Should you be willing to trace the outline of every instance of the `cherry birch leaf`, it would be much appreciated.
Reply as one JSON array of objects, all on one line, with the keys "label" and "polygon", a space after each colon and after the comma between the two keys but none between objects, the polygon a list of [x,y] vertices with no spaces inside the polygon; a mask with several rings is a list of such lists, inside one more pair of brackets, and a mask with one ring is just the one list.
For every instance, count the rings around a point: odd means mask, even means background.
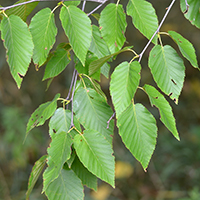
[{"label": "cherry birch leaf", "polygon": [[57,29],[55,24],[54,13],[49,9],[51,8],[45,8],[41,10],[31,19],[31,22],[29,27],[33,38],[34,45],[33,58],[33,62],[39,67],[44,64],[48,56],[50,49],[52,49],[53,46],[55,42],[55,38],[57,34]]},{"label": "cherry birch leaf", "polygon": [[[190,22],[190,23],[194,25],[198,28],[200,28],[200,14],[199,10],[200,6],[200,1],[198,0],[187,0],[188,4],[189,4],[189,8],[187,13],[184,14],[184,15]],[[186,11],[186,5],[185,0],[180,0],[181,9],[183,13]]]},{"label": "cherry birch leaf", "polygon": [[74,146],[76,150],[78,156],[80,160],[87,169],[95,175],[109,184],[114,187],[114,182],[115,164],[112,147],[111,146],[109,142],[98,132],[94,130],[85,130],[83,134],[76,135],[74,139]]},{"label": "cherry birch leaf", "polygon": [[13,15],[9,16],[11,17],[4,17],[2,21],[1,22],[1,37],[4,43],[7,53],[7,61],[9,65],[11,73],[17,85],[19,89],[22,81],[28,69],[31,59],[33,52],[33,48],[34,48],[31,35],[28,29],[27,25],[20,17]]},{"label": "cherry birch leaf", "polygon": [[76,1],[78,0],[74,1],[67,1],[63,2],[65,6],[74,5],[74,6],[78,6],[81,2],[82,1]]},{"label": "cherry birch leaf", "polygon": [[119,133],[121,137],[123,142],[137,160],[140,162],[146,172],[146,168],[147,168],[155,148],[157,135],[157,129],[156,122],[154,118],[151,114],[143,105],[139,104],[135,104],[135,106],[132,102],[127,109],[119,116],[117,121],[117,125],[119,128]]},{"label": "cherry birch leaf", "polygon": [[40,126],[44,124],[46,120],[50,118],[54,113],[57,107],[57,100],[60,96],[60,94],[56,94],[53,100],[40,105],[32,114],[28,122],[26,132],[27,133],[32,129],[37,126]]},{"label": "cherry birch leaf", "polygon": [[174,118],[171,106],[161,93],[160,93],[152,86],[146,84],[144,87],[145,90],[148,95],[149,98],[152,106],[156,106],[158,108],[160,115],[160,119],[163,123],[174,136],[177,140],[180,140],[178,132],[176,126],[175,118]]},{"label": "cherry birch leaf", "polygon": [[100,16],[99,22],[102,35],[103,38],[107,44],[111,53],[114,53],[120,50],[124,44],[124,43],[126,40],[124,34],[126,30],[127,23],[126,22],[126,15],[123,9],[122,5],[118,4],[111,3],[107,5],[101,13]]},{"label": "cherry birch leaf", "polygon": [[[67,134],[70,128],[71,124],[71,115],[72,117],[71,111],[63,109],[64,108],[58,108],[54,113],[49,122],[49,132],[50,136],[52,139],[58,134],[62,132],[65,132]],[[76,118],[76,116],[73,116],[74,125],[78,131],[79,130],[81,133],[81,128],[79,123]],[[76,131],[74,130],[72,130],[68,133],[72,136],[74,136],[76,133]]]},{"label": "cherry birch leaf", "polygon": [[47,150],[48,154],[52,159],[52,160],[56,165],[56,166],[60,171],[62,168],[64,163],[70,158],[71,154],[71,146],[73,142],[71,137],[70,137],[69,133],[63,132],[58,133],[60,134],[56,134],[56,135],[52,140],[50,144],[50,146]]},{"label": "cherry birch leaf", "polygon": [[81,180],[83,185],[85,185],[90,188],[96,191],[97,191],[97,177],[94,175],[86,168],[84,166],[80,161],[78,157],[76,156],[73,162],[71,167],[72,169],[75,173]]},{"label": "cherry birch leaf", "polygon": [[179,34],[174,31],[168,31],[169,34],[172,38],[177,44],[179,48],[179,49],[184,57],[189,61],[194,68],[198,68],[199,70],[198,66],[197,59],[195,52],[195,50],[192,44],[186,39]]},{"label": "cherry birch leaf", "polygon": [[54,77],[60,74],[67,66],[70,62],[69,56],[69,52],[62,48],[55,51],[53,55],[49,61],[46,66],[44,75],[43,80]]},{"label": "cherry birch leaf", "polygon": [[42,156],[38,161],[36,161],[32,169],[29,179],[28,185],[28,189],[26,193],[26,200],[28,200],[32,190],[40,175],[41,174],[46,163],[46,161],[47,155]]},{"label": "cherry birch leaf", "polygon": [[[148,39],[152,39],[151,38],[156,31],[158,27],[158,21],[157,16],[153,7],[151,3],[150,3],[145,0],[129,0],[128,4],[127,5],[127,15],[128,15],[132,17],[132,22],[137,29]],[[152,41],[155,44],[157,44],[157,37],[156,35]]]},{"label": "cherry birch leaf", "polygon": [[48,188],[45,191],[45,193],[49,200],[83,200],[84,198],[84,193],[83,191],[84,189],[81,183],[81,181],[75,174],[72,170],[70,170],[62,169],[60,174],[59,177],[49,184]]},{"label": "cherry birch leaf", "polygon": [[76,7],[72,5],[68,7],[64,6],[61,8],[60,17],[63,29],[64,29],[65,33],[69,39],[70,45],[71,45],[73,50],[76,55],[80,60],[84,67],[87,52],[90,46],[92,34],[91,22],[90,19],[83,11]]},{"label": "cherry birch leaf", "polygon": [[151,50],[149,58],[149,67],[153,76],[154,79],[158,86],[165,94],[169,95],[172,100],[177,104],[178,104],[178,99],[182,89],[185,75],[185,67],[183,61],[179,56],[177,53],[171,46],[167,45],[163,47],[159,45],[157,45]]},{"label": "cherry birch leaf", "polygon": [[[28,3],[23,5],[12,8],[5,11],[6,15],[9,16],[13,14],[13,15],[17,15],[18,16],[24,21],[26,21],[26,20],[29,15],[38,4],[40,2],[31,2],[33,3]],[[19,1],[18,1],[13,5],[25,2],[29,1],[27,0],[21,0]]]},{"label": "cherry birch leaf", "polygon": [[109,129],[107,129],[107,122],[112,115],[113,113],[110,107],[104,98],[94,90],[90,88],[87,88],[79,87],[77,91],[75,93],[73,107],[74,105],[73,109],[79,122],[87,129],[92,129],[97,131],[103,135],[109,142],[110,143],[112,143],[112,139],[114,124],[112,119],[109,125]]},{"label": "cherry birch leaf", "polygon": [[116,67],[111,77],[110,88],[111,95],[112,101],[114,105],[117,117],[129,106],[139,84],[141,67],[139,63],[140,62],[135,61],[131,63],[129,63],[125,61]]}]

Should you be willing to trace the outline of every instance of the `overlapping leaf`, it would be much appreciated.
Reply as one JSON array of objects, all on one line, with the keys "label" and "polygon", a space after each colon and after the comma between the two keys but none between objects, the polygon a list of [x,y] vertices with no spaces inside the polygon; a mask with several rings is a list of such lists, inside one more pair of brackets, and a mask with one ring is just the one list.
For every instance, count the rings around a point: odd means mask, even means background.
[{"label": "overlapping leaf", "polygon": [[[200,1],[198,0],[187,0],[188,4],[189,4],[189,8],[187,12],[185,13],[185,17],[194,25],[198,28],[200,28],[200,14],[199,10],[200,6]],[[181,8],[182,12],[185,12],[186,10],[186,5],[185,0],[180,0]]]},{"label": "overlapping leaf", "polygon": [[30,29],[33,39],[34,45],[33,58],[33,62],[39,67],[44,64],[44,63],[46,60],[50,50],[53,46],[55,42],[55,38],[57,33],[57,28],[55,24],[54,13],[48,8],[47,8],[40,10],[31,20],[30,27],[29,25]]},{"label": "overlapping leaf", "polygon": [[114,187],[114,171],[115,165],[112,147],[111,146],[109,142],[98,132],[94,130],[85,130],[83,134],[80,135],[76,135],[74,139],[74,146],[76,150],[78,156],[80,160],[88,169],[91,172]]},{"label": "overlapping leaf", "polygon": [[70,62],[69,56],[69,52],[67,51],[63,48],[56,50],[53,55],[49,61],[46,66],[44,75],[43,80],[54,77],[61,73],[66,67]]},{"label": "overlapping leaf", "polygon": [[132,102],[127,109],[118,117],[117,125],[119,128],[119,133],[125,145],[130,151],[133,155],[142,165],[145,171],[148,166],[150,160],[156,145],[157,129],[156,122],[154,118],[151,114],[143,105],[139,104],[135,104],[135,106]]},{"label": "overlapping leaf", "polygon": [[126,47],[121,50],[115,53],[111,54],[107,56],[105,56],[99,59],[92,62],[91,63],[89,66],[89,75],[91,75],[98,71],[106,62],[114,56],[115,56],[121,53],[126,51],[130,51],[130,48],[133,48],[131,47]]},{"label": "overlapping leaf", "polygon": [[[33,3],[29,3],[19,6],[17,6],[13,8],[6,10],[6,14],[9,16],[13,14],[13,15],[17,15],[18,16],[24,21],[26,21],[26,20],[29,15],[38,4],[40,2],[31,2]],[[26,2],[29,0],[20,0],[15,3],[15,4],[24,3],[22,2]]]},{"label": "overlapping leaf", "polygon": [[126,62],[124,62],[117,66],[111,77],[110,88],[111,95],[112,99],[115,109],[117,117],[129,106],[139,84],[141,67],[139,63],[140,62],[135,61],[131,63],[129,63],[125,61]]},{"label": "overlapping leaf", "polygon": [[126,22],[126,15],[123,9],[122,5],[118,4],[111,3],[107,5],[101,13],[100,17],[99,22],[101,29],[102,36],[109,48],[111,53],[114,53],[120,50],[124,44],[124,43],[126,39],[124,35],[124,34],[126,30],[127,23]]},{"label": "overlapping leaf", "polygon": [[171,99],[173,99],[176,104],[178,104],[178,99],[183,86],[184,79],[185,75],[185,68],[183,62],[183,60],[179,57],[177,53],[171,46],[167,45],[163,47],[159,45],[157,45],[151,50],[149,58],[149,66],[151,70],[151,72],[158,86],[165,94],[169,95]]},{"label": "overlapping leaf", "polygon": [[174,31],[168,31],[169,34],[172,38],[177,44],[183,56],[188,60],[189,60],[193,67],[198,68],[197,58],[196,57],[195,50],[192,44],[187,40],[179,34]]},{"label": "overlapping leaf", "polygon": [[59,177],[49,184],[48,188],[45,191],[45,193],[49,200],[83,200],[84,198],[83,187],[81,183],[81,181],[75,174],[72,170],[70,170],[62,169],[61,173],[60,173]]},{"label": "overlapping leaf", "polygon": [[4,17],[2,21],[1,22],[1,37],[7,50],[7,61],[9,65],[11,73],[17,84],[18,88],[20,88],[22,80],[26,73],[28,69],[31,59],[33,52],[33,44],[31,35],[28,29],[27,25],[20,17],[13,15],[9,16],[11,17]]},{"label": "overlapping leaf", "polygon": [[30,118],[28,122],[26,131],[27,133],[32,129],[37,126],[39,126],[43,125],[45,121],[51,117],[54,113],[57,107],[57,100],[60,96],[60,94],[56,94],[53,100],[40,105],[33,113]]},{"label": "overlapping leaf", "polygon": [[32,169],[29,179],[28,185],[28,189],[26,193],[26,200],[28,200],[31,192],[35,184],[43,170],[44,166],[45,166],[46,162],[47,155],[42,156],[38,161],[36,161]]},{"label": "overlapping leaf", "polygon": [[[156,31],[158,27],[158,21],[157,16],[153,7],[151,3],[150,3],[145,0],[129,0],[128,4],[127,5],[127,15],[131,16],[132,17],[132,21],[135,27],[148,39],[150,39]],[[157,37],[156,35],[152,41],[152,42],[156,44],[157,42]]]},{"label": "overlapping leaf", "polygon": [[87,52],[90,46],[92,33],[91,22],[88,16],[82,11],[78,8],[72,5],[68,7],[63,6],[61,9],[60,16],[61,23],[66,35],[68,36],[70,44],[71,45],[74,52],[78,58],[79,58],[83,65],[85,65],[85,61]]},{"label": "overlapping leaf", "polygon": [[[89,50],[95,54],[98,58],[101,58],[105,56],[110,54],[107,44],[106,44],[101,35],[99,28],[97,26],[93,25],[92,28],[92,38],[91,45]],[[109,74],[110,66],[109,67],[108,63],[105,63],[101,68],[101,72],[104,76],[108,78]]]},{"label": "overlapping leaf", "polygon": [[62,168],[64,163],[70,158],[71,154],[71,146],[73,142],[72,139],[68,133],[64,132],[60,132],[59,134],[55,134],[57,135],[53,138],[51,144],[50,142],[50,146],[47,150],[48,154],[52,159],[52,160],[55,164],[58,169],[60,169],[59,172]]},{"label": "overlapping leaf", "polygon": [[94,90],[90,88],[87,88],[79,87],[77,91],[75,92],[73,108],[77,118],[84,127],[88,129],[92,129],[97,131],[103,135],[111,144],[112,141],[112,137],[114,124],[112,119],[108,130],[107,127],[107,122],[112,115],[113,114],[111,109],[104,98]]},{"label": "overlapping leaf", "polygon": [[[50,120],[49,125],[49,133],[52,139],[58,134],[62,132],[68,133],[69,129],[70,129],[71,122],[71,118],[72,116],[71,111],[63,109],[64,108],[58,108],[53,115]],[[77,120],[75,115],[74,117],[73,115],[73,120],[74,126],[75,126],[77,130],[81,131],[80,125]],[[69,134],[73,136],[77,133],[73,130],[72,129],[69,133]]]},{"label": "overlapping leaf", "polygon": [[168,102],[161,93],[158,92],[154,87],[149,85],[145,85],[144,88],[149,97],[152,107],[153,105],[155,106],[159,109],[160,117],[160,119],[163,123],[169,130],[174,136],[176,138],[179,140],[180,140],[178,132],[176,126],[175,119],[173,115],[172,109]]},{"label": "overlapping leaf", "polygon": [[76,156],[71,167],[72,169],[81,180],[83,185],[85,185],[90,188],[96,191],[97,191],[97,177],[90,172],[89,172],[87,168],[85,168],[83,164],[80,161],[77,156]]}]

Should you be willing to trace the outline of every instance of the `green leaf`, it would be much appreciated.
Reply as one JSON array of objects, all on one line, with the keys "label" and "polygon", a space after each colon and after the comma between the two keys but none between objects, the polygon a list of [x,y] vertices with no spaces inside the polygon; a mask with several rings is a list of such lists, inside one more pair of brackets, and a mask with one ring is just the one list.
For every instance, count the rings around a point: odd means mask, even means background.
[{"label": "green leaf", "polygon": [[117,125],[119,128],[119,133],[125,145],[130,151],[133,155],[142,165],[145,171],[148,166],[156,144],[157,130],[156,122],[154,118],[151,114],[143,105],[131,103],[129,107],[119,116],[117,121]]},{"label": "green leaf", "polygon": [[[12,8],[9,9],[5,11],[6,15],[10,16],[10,15],[14,14],[12,15],[16,15],[18,16],[24,21],[26,21],[28,16],[29,16],[29,15],[38,4],[40,2],[32,2],[34,3],[29,3],[19,6]],[[19,1],[18,1],[13,5],[25,2],[29,1],[27,0],[21,0]]]},{"label": "green leaf", "polygon": [[176,126],[175,119],[173,115],[172,109],[168,102],[161,93],[158,92],[154,87],[149,85],[145,85],[144,88],[146,92],[147,93],[150,100],[152,106],[156,106],[158,108],[160,115],[160,119],[163,123],[169,130],[174,136],[177,140],[180,140],[178,132]]},{"label": "green leaf", "polygon": [[[189,4],[189,8],[187,13],[184,15],[191,23],[192,24],[196,26],[198,28],[200,28],[200,14],[199,10],[200,6],[200,1],[198,0],[187,0],[188,4]],[[180,3],[182,12],[185,12],[186,10],[186,5],[185,0],[180,0]]]},{"label": "green leaf", "polygon": [[55,38],[57,34],[57,29],[55,23],[54,14],[55,13],[51,12],[50,8],[46,8],[41,10],[31,19],[31,21],[30,26],[29,26],[33,39],[34,45],[33,58],[33,62],[39,67],[44,64],[46,60],[50,50],[53,46],[55,42]]},{"label": "green leaf", "polygon": [[[94,25],[92,25],[92,38],[91,45],[89,49],[92,52],[99,58],[101,58],[105,56],[110,54],[109,50],[107,45],[101,36],[101,35],[100,31],[98,27]],[[109,75],[110,65],[107,64],[109,63],[105,63],[101,68],[101,72],[107,79]]]},{"label": "green leaf", "polygon": [[124,34],[126,30],[127,23],[126,22],[126,15],[123,9],[122,5],[118,4],[110,3],[105,7],[101,13],[99,21],[101,31],[103,39],[105,40],[112,54],[120,50],[124,44],[124,43],[126,39],[124,35]]},{"label": "green leaf", "polygon": [[40,105],[33,113],[30,118],[27,125],[26,133],[27,133],[32,129],[37,126],[39,126],[43,125],[45,121],[51,117],[55,111],[57,107],[57,100],[60,96],[60,94],[56,94],[53,100]]},{"label": "green leaf", "polygon": [[72,170],[68,170],[62,169],[61,173],[60,173],[59,177],[49,184],[48,188],[46,189],[45,193],[49,200],[82,200],[84,199],[83,186],[82,187],[81,181],[75,174]]},{"label": "green leaf", "polygon": [[87,168],[85,168],[83,164],[82,164],[77,156],[76,156],[71,167],[72,169],[75,173],[81,180],[83,185],[85,185],[90,188],[96,191],[97,191],[97,177],[90,172],[89,172]]},{"label": "green leaf", "polygon": [[198,66],[197,60],[194,47],[193,46],[191,43],[179,34],[174,31],[168,31],[169,34],[172,38],[177,44],[179,48],[179,49],[184,57],[192,64],[192,66],[199,69]]},{"label": "green leaf", "polygon": [[173,99],[176,104],[178,104],[178,99],[183,86],[184,79],[185,75],[185,68],[183,62],[183,60],[179,57],[177,53],[171,46],[167,45],[163,47],[159,45],[157,45],[151,50],[149,58],[149,66],[151,70],[154,79],[158,86],[165,94],[169,95],[171,99]]},{"label": "green leaf", "polygon": [[[49,133],[52,139],[58,134],[62,132],[68,133],[69,129],[70,129],[71,121],[71,115],[72,117],[71,111],[63,109],[64,108],[58,108],[55,112],[51,118],[49,122]],[[81,132],[81,128],[79,123],[76,118],[76,116],[73,116],[73,118],[74,126],[75,126],[77,130]],[[76,134],[77,133],[73,130],[71,130],[69,134],[72,135]]]},{"label": "green leaf", "polygon": [[69,52],[64,49],[59,49],[55,51],[53,55],[49,61],[46,66],[44,75],[43,80],[47,80],[46,79],[54,77],[61,73],[66,67],[70,62],[69,55],[68,57]]},{"label": "green leaf", "polygon": [[89,68],[89,75],[92,75],[93,74],[101,68],[107,61],[114,56],[115,56],[121,53],[126,51],[130,51],[131,50],[130,48],[132,47],[126,47],[121,50],[115,53],[111,54],[107,56],[105,56],[101,58],[90,63]]},{"label": "green leaf", "polygon": [[130,104],[132,99],[133,99],[134,95],[139,84],[141,67],[139,63],[140,62],[135,61],[131,63],[129,63],[125,61],[118,65],[111,76],[110,89],[112,101],[114,105],[116,113],[117,118]]},{"label": "green leaf", "polygon": [[[151,38],[156,31],[158,27],[158,21],[157,16],[153,7],[152,4],[144,0],[129,0],[128,4],[127,5],[127,15],[131,16],[133,25],[148,39],[152,39]],[[156,35],[152,41],[155,44],[157,44],[157,37]]]},{"label": "green leaf", "polygon": [[76,135],[74,139],[74,146],[76,150],[78,156],[80,160],[88,170],[94,174],[101,179],[105,181],[114,187],[114,181],[115,163],[113,153],[113,151],[109,142],[98,132],[94,130],[85,130],[83,134],[79,135]]},{"label": "green leaf", "polygon": [[91,22],[89,18],[83,11],[76,7],[72,5],[68,7],[64,6],[61,8],[60,17],[61,22],[64,30],[69,39],[70,45],[71,45],[74,52],[78,58],[79,58],[83,65],[85,65],[85,61],[87,52],[90,46],[92,33]]},{"label": "green leaf", "polygon": [[110,125],[108,130],[107,127],[107,122],[112,115],[113,114],[111,109],[104,98],[94,90],[90,88],[87,88],[79,87],[77,91],[75,92],[73,108],[77,118],[83,126],[87,129],[92,129],[97,131],[100,133],[111,143],[112,141],[113,128],[114,126],[113,120],[111,120]]},{"label": "green leaf", "polygon": [[70,137],[69,133],[64,132],[60,132],[60,133],[55,135],[55,136],[50,144],[50,146],[47,150],[48,154],[52,159],[52,160],[55,164],[58,169],[61,170],[63,166],[64,163],[70,158],[71,154],[71,146],[73,142],[72,138]]},{"label": "green leaf", "polygon": [[47,155],[42,156],[38,161],[36,161],[32,169],[29,179],[28,185],[28,189],[26,193],[26,200],[28,200],[31,192],[32,192],[32,190],[35,184],[43,170],[44,166],[45,166],[46,162]]},{"label": "green leaf", "polygon": [[20,17],[13,15],[11,15],[11,16],[7,18],[5,16],[1,22],[1,37],[4,42],[4,45],[7,51],[7,61],[9,65],[11,73],[17,84],[18,88],[20,88],[22,80],[26,73],[30,64],[34,46],[33,45],[32,38],[27,26],[27,25]]}]

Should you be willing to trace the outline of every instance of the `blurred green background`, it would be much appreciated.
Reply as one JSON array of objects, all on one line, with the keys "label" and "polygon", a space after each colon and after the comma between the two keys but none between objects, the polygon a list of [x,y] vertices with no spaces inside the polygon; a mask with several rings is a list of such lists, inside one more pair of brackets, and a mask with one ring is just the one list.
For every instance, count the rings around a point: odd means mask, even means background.
[{"label": "blurred green background", "polygon": [[[99,180],[99,189],[97,193],[85,188],[86,200],[166,200],[170,199],[189,200],[200,200],[200,72],[192,67],[184,58],[186,69],[186,76],[183,89],[178,106],[169,100],[176,118],[177,126],[182,141],[178,142],[159,120],[159,113],[155,108],[151,108],[147,97],[142,91],[138,91],[136,95],[136,102],[141,102],[156,116],[159,129],[157,145],[147,172],[145,173],[141,166],[124,146],[115,129],[114,142],[114,148],[116,159],[116,190]],[[42,81],[44,70],[44,66],[37,72],[32,64],[27,74],[23,81],[21,89],[18,90],[9,70],[5,57],[5,50],[1,40],[0,45],[0,200],[21,200],[25,199],[25,193],[30,172],[35,161],[45,154],[50,141],[48,134],[48,123],[41,127],[32,130],[24,143],[26,124],[31,114],[40,104],[53,99],[55,93],[60,93],[63,97],[67,96],[68,89],[70,84],[73,68],[71,63],[62,74],[55,78],[50,87],[46,92],[47,83]],[[191,24],[183,15],[180,10],[179,1],[177,1],[172,9],[163,26],[161,31],[165,31],[172,30],[176,31],[192,42],[195,48],[198,59],[200,59],[200,30]],[[126,34],[127,40],[127,45],[133,45],[136,52],[140,53],[144,47],[147,41],[134,27],[131,22],[131,18],[127,17],[128,26]],[[146,52],[142,60],[142,76],[141,87],[144,83],[155,84],[147,66],[147,60],[151,46]],[[171,1],[169,0],[151,0],[160,21]],[[45,195],[41,195],[42,185],[42,178],[40,178],[35,187],[30,198],[32,200],[42,200],[46,199]],[[111,71],[120,63],[124,60],[131,60],[132,53],[121,53],[111,65]],[[57,16],[56,22],[59,29],[57,39],[57,43],[67,41]],[[30,17],[37,11],[46,6],[53,8],[56,4],[55,2],[41,2]],[[109,81],[102,77],[102,89],[108,94]],[[177,49],[172,40],[166,36],[162,36],[163,43],[171,45]],[[12,4],[17,1],[7,0],[0,0],[0,5],[6,6]],[[88,12],[97,4],[93,3],[86,3],[86,12]],[[121,0],[122,4],[126,5],[128,1]],[[91,18],[94,23],[97,23],[94,18]]]}]

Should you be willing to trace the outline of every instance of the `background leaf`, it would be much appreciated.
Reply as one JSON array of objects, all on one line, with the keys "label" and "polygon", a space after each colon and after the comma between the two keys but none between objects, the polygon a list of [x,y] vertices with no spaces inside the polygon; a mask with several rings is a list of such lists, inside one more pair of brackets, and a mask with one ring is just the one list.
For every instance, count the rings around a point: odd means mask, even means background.
[{"label": "background leaf", "polygon": [[60,96],[60,94],[56,94],[53,100],[40,105],[33,113],[30,118],[27,125],[27,129],[26,131],[27,133],[32,129],[37,126],[43,125],[45,121],[51,117],[55,111],[57,107],[57,100]]},{"label": "background leaf", "polygon": [[180,140],[178,132],[176,126],[175,119],[173,115],[172,109],[170,105],[161,93],[160,93],[152,86],[145,84],[144,88],[146,92],[147,93],[150,100],[152,107],[153,105],[155,106],[159,109],[160,117],[160,119],[163,123],[169,130],[174,136],[177,140]]},{"label": "background leaf", "polygon": [[1,22],[1,37],[4,42],[4,45],[7,51],[7,61],[9,65],[11,73],[17,84],[18,88],[20,88],[22,80],[26,73],[30,64],[33,51],[33,44],[31,35],[28,29],[27,25],[20,17],[13,15],[11,15],[11,16],[7,18],[5,16]]},{"label": "background leaf", "polygon": [[111,98],[115,108],[117,118],[130,104],[133,97],[139,84],[141,67],[139,63],[140,62],[135,61],[131,63],[129,63],[125,61],[126,62],[123,62],[115,68],[114,72],[112,73],[110,85]]},{"label": "background leaf", "polygon": [[119,128],[119,133],[125,145],[130,151],[133,155],[142,165],[145,171],[148,166],[150,160],[156,145],[157,129],[156,122],[154,118],[144,106],[140,104],[135,104],[135,106],[132,102],[127,109],[119,116],[117,121],[117,125]]},{"label": "background leaf", "polygon": [[87,52],[90,46],[92,33],[91,22],[88,16],[82,11],[78,8],[72,5],[68,7],[63,6],[61,9],[60,16],[61,23],[64,30],[69,39],[70,45],[71,45],[74,52],[78,58],[79,58],[83,65],[85,65],[85,61]]},{"label": "background leaf", "polygon": [[103,135],[111,144],[112,141],[112,137],[114,124],[112,119],[110,123],[109,129],[107,129],[107,122],[112,115],[113,114],[111,109],[104,98],[94,90],[90,88],[85,88],[81,87],[75,92],[74,101],[74,111],[76,115],[77,118],[83,126],[87,129],[92,129],[97,131]]},{"label": "background leaf", "polygon": [[74,146],[76,150],[78,156],[80,160],[87,168],[87,169],[98,177],[105,181],[114,187],[114,172],[115,164],[114,160],[113,151],[109,142],[105,139],[103,135],[94,130],[85,130],[83,134],[76,135],[74,139]]},{"label": "background leaf", "polygon": [[177,44],[179,48],[179,49],[184,57],[188,60],[189,60],[193,67],[198,68],[199,70],[197,60],[194,47],[193,46],[191,43],[179,34],[174,31],[168,31],[169,34],[172,38]]},{"label": "background leaf", "polygon": [[177,53],[171,46],[167,45],[163,47],[159,45],[157,45],[151,50],[149,58],[149,66],[154,79],[158,86],[165,94],[169,95],[171,99],[173,99],[176,104],[178,104],[178,99],[183,86],[184,79],[185,75],[185,68],[183,62],[183,60],[179,57]]},{"label": "background leaf", "polygon": [[[200,1],[198,0],[187,0],[188,4],[189,4],[189,8],[188,12],[184,15],[191,23],[192,24],[196,26],[198,28],[200,28],[200,14],[199,10],[200,6]],[[180,3],[182,12],[185,12],[186,11],[186,7],[185,0],[180,0]]]},{"label": "background leaf", "polygon": [[69,52],[62,48],[55,51],[53,55],[49,61],[46,66],[44,75],[43,80],[54,77],[61,73],[67,66],[70,62],[69,56]]},{"label": "background leaf", "polygon": [[70,170],[62,169],[62,170],[58,178],[56,179],[51,183],[50,184],[46,190],[45,193],[49,200],[83,200],[84,198],[83,187],[81,183],[81,181],[75,174],[72,170]]},{"label": "background leaf", "polygon": [[29,179],[28,185],[28,189],[26,193],[26,200],[28,200],[31,192],[32,192],[32,190],[40,175],[41,174],[46,163],[46,161],[47,155],[42,156],[38,161],[36,161],[32,169]]},{"label": "background leaf", "polygon": [[[38,4],[40,2],[32,2],[34,3],[29,3],[19,6],[6,10],[5,13],[9,16],[13,14],[13,15],[17,15],[18,16],[24,21],[26,21],[27,18],[33,10]],[[19,1],[18,1],[14,4],[18,4],[23,2],[27,2],[29,0],[21,0]]]},{"label": "background leaf", "polygon": [[104,8],[100,15],[100,17],[99,22],[102,35],[103,38],[107,44],[109,48],[111,53],[114,53],[120,50],[124,44],[124,43],[126,39],[124,35],[124,34],[126,30],[127,23],[126,22],[126,15],[123,9],[122,5],[118,4],[110,3]]},{"label": "background leaf", "polygon": [[114,56],[115,56],[121,53],[126,51],[130,51],[130,48],[132,47],[124,47],[123,49],[115,53],[111,54],[107,56],[105,56],[90,63],[89,68],[89,75],[91,75],[98,71],[106,62]]},{"label": "background leaf", "polygon": [[85,185],[90,188],[96,191],[97,191],[97,177],[94,175],[86,168],[84,166],[80,161],[78,157],[76,156],[71,167],[72,169],[75,173],[81,180],[83,185]]},{"label": "background leaf", "polygon": [[[129,0],[128,4],[127,5],[127,15],[131,16],[132,18],[133,25],[148,39],[150,39],[158,28],[158,21],[157,16],[153,7],[151,3],[150,3],[145,0]],[[152,41],[155,44],[157,44],[157,37],[156,35]]]},{"label": "background leaf", "polygon": [[46,60],[50,50],[53,46],[55,42],[55,38],[57,34],[57,28],[55,24],[54,13],[51,12],[50,8],[45,8],[36,13],[36,14],[31,20],[30,26],[29,26],[33,39],[34,45],[33,58],[33,62],[39,67],[44,64],[44,63]]}]

